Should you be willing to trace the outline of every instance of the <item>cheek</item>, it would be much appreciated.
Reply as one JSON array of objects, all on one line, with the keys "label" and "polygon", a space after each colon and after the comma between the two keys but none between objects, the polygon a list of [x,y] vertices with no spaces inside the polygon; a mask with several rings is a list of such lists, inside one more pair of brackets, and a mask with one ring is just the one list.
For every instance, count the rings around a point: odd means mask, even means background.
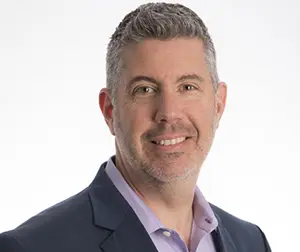
[{"label": "cheek", "polygon": [[151,124],[151,117],[148,110],[143,107],[141,107],[141,108],[130,111],[130,118],[131,122],[132,132],[135,136],[139,137],[148,130]]},{"label": "cheek", "polygon": [[195,125],[198,129],[201,135],[205,135],[210,132],[215,118],[215,110],[214,106],[209,103],[200,103],[202,104],[196,103],[198,104],[194,104],[193,108],[186,112],[190,114],[191,120],[195,122]]},{"label": "cheek", "polygon": [[140,138],[143,133],[150,127],[151,119],[150,114],[149,116],[149,111],[146,106],[132,106],[130,107],[124,107],[119,118],[120,123],[120,127],[122,130],[122,134],[133,139],[133,141],[137,142],[140,141]]}]

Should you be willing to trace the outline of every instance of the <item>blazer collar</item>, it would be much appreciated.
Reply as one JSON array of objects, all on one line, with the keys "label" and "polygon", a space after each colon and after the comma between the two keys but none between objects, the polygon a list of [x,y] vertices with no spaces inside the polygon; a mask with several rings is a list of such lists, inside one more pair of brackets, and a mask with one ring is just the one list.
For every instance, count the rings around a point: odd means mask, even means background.
[{"label": "blazer collar", "polygon": [[100,248],[106,252],[125,252],[129,251],[134,252],[158,252],[150,237],[142,224],[130,206],[113,184],[105,172],[106,163],[102,164],[94,180],[90,186],[89,196],[92,205],[94,225],[102,229],[101,235]]}]

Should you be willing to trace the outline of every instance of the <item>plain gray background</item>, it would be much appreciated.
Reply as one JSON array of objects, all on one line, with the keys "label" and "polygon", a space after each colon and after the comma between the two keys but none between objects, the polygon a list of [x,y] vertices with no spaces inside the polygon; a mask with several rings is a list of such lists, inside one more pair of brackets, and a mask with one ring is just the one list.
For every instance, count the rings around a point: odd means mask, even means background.
[{"label": "plain gray background", "polygon": [[[0,0],[0,206],[0,232],[14,227],[45,208],[76,193],[88,185],[95,175],[100,164],[114,154],[113,138],[106,127],[97,103],[99,89],[105,86],[105,56],[108,39],[125,14],[146,1],[48,0],[9,0]],[[216,46],[220,78],[228,84],[228,104],[211,152],[202,169],[198,184],[208,200],[237,216],[257,224],[264,230],[274,251],[293,251],[298,247],[299,205],[299,149],[300,110],[298,77],[300,49],[300,2],[295,0],[276,1],[266,0],[196,0],[192,1],[177,1],[195,10],[207,25]]]}]

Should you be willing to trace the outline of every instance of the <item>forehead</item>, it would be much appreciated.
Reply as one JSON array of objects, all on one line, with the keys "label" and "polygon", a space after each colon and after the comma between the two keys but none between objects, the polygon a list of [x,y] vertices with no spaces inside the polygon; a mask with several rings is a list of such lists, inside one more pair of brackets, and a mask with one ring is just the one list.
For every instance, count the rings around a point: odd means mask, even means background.
[{"label": "forehead", "polygon": [[197,74],[205,78],[208,77],[208,71],[205,60],[204,46],[202,40],[195,38],[177,38],[170,40],[159,40],[151,39],[145,40],[137,44],[130,44],[125,50],[123,54],[124,66],[124,77],[131,78],[137,75],[144,75],[163,79],[166,78],[176,78],[184,74]]}]

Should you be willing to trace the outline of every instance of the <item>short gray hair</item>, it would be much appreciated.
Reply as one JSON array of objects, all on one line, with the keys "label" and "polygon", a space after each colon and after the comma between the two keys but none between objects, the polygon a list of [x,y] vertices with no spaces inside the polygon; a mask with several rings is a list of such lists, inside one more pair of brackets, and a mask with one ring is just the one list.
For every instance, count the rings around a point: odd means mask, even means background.
[{"label": "short gray hair", "polygon": [[138,43],[146,39],[153,39],[166,40],[181,37],[199,38],[204,42],[205,57],[206,61],[214,88],[216,90],[219,80],[216,64],[216,54],[214,45],[205,25],[199,16],[192,10],[180,4],[160,3],[148,3],[140,6],[135,10],[126,15],[113,34],[108,45],[106,60],[106,85],[112,96],[113,104],[115,101],[115,92],[121,77],[121,73],[125,64],[122,59],[122,54],[126,46],[133,43]]}]

